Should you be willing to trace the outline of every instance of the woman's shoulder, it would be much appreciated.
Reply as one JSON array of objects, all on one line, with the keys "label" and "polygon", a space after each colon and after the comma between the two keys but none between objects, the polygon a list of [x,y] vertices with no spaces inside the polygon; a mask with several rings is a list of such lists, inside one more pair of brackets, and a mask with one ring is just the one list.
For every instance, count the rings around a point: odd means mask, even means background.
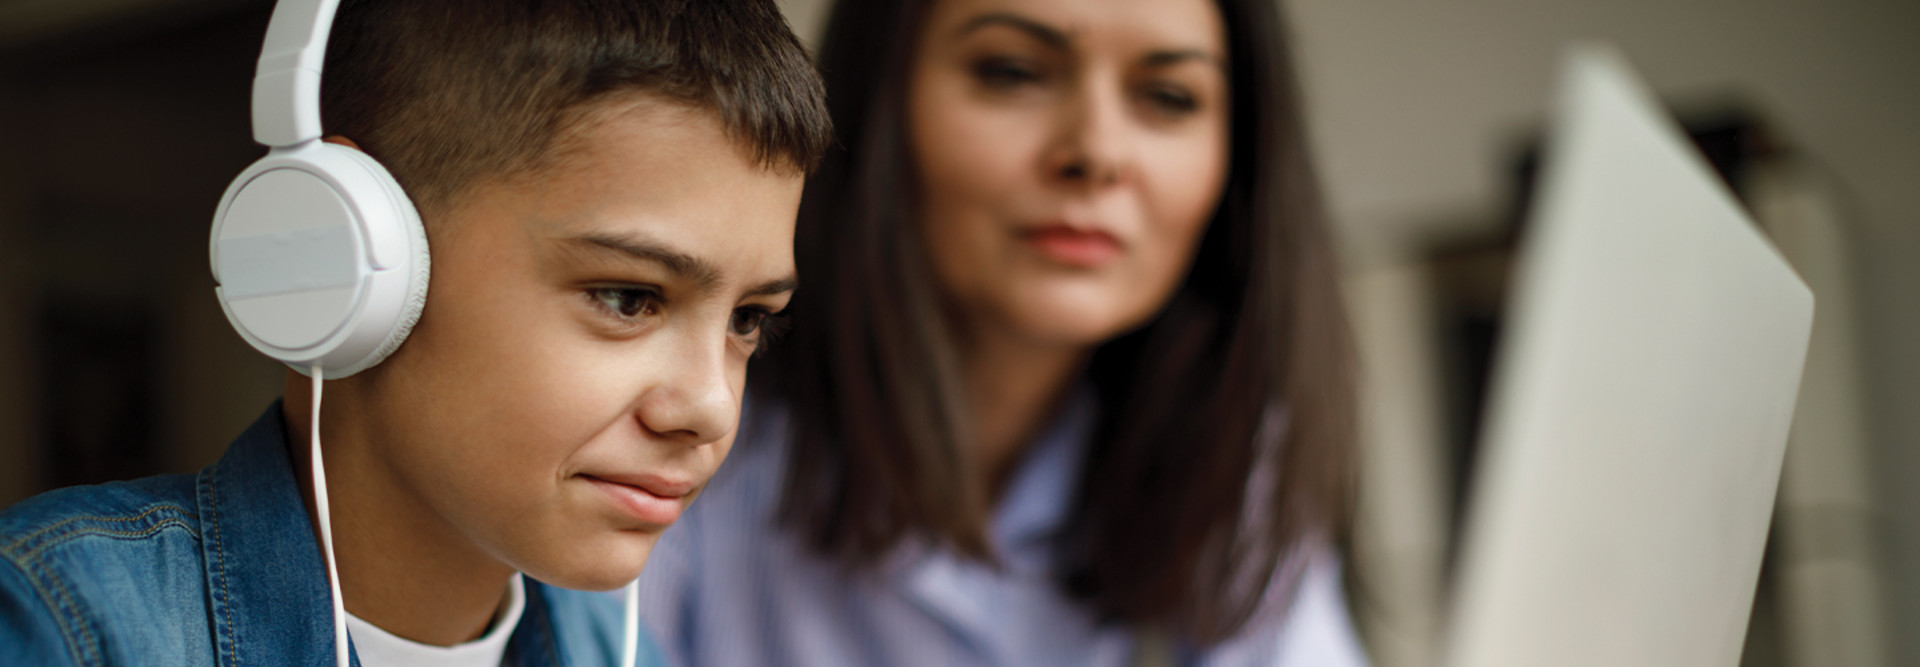
[{"label": "woman's shoulder", "polygon": [[1260,609],[1239,635],[1208,651],[1204,659],[1195,661],[1208,667],[1275,665],[1282,667],[1364,667],[1369,663],[1360,644],[1346,596],[1340,551],[1316,539],[1296,550],[1270,581]]},{"label": "woman's shoulder", "polygon": [[744,405],[738,434],[725,461],[695,502],[689,515],[682,520],[702,525],[703,531],[708,524],[744,528],[770,521],[782,492],[787,454],[789,447],[788,409],[784,403],[770,399],[754,399]]},{"label": "woman's shoulder", "polygon": [[788,437],[785,405],[773,401],[751,400],[744,407],[739,432],[725,461],[677,522],[660,538],[643,579],[643,584],[655,571],[680,570],[712,562],[698,553],[734,553],[737,549],[753,547],[772,538],[783,481]]},{"label": "woman's shoulder", "polygon": [[657,639],[669,664],[694,664],[717,661],[726,664],[762,664],[765,660],[745,659],[729,663],[714,656],[716,651],[758,651],[767,635],[753,624],[771,622],[774,618],[747,610],[764,610],[780,606],[779,601],[793,597],[796,578],[773,574],[806,567],[806,555],[777,523],[787,446],[786,407],[776,403],[749,400],[743,411],[739,434],[724,464],[680,519],[661,536],[638,580],[641,616]]},{"label": "woman's shoulder", "polygon": [[1280,632],[1280,665],[1284,667],[1304,665],[1362,667],[1368,664],[1353,625],[1353,618],[1346,596],[1342,562],[1338,552],[1328,547],[1309,555]]}]

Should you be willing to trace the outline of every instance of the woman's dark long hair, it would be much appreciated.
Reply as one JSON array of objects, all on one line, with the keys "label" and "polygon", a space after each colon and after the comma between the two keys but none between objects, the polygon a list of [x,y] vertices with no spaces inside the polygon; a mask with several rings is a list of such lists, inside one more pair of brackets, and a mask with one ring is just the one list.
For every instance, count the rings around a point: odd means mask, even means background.
[{"label": "woman's dark long hair", "polygon": [[[1220,0],[1229,49],[1231,148],[1228,182],[1183,284],[1155,320],[1097,349],[1088,367],[1102,409],[1061,541],[1059,585],[1106,621],[1164,629],[1205,645],[1233,634],[1251,618],[1284,557],[1310,539],[1343,543],[1350,508],[1354,396],[1350,343],[1317,186],[1307,157],[1296,81],[1276,1]],[[914,215],[917,178],[904,128],[906,78],[928,1],[838,0],[820,53],[831,113],[843,142],[806,186],[797,233],[796,257],[803,287],[792,304],[795,329],[756,380],[757,391],[777,394],[792,410],[792,438],[781,519],[824,555],[853,568],[873,564],[906,538],[928,539],[986,561],[994,558],[986,536],[990,508],[980,470],[968,452],[952,336]]]}]

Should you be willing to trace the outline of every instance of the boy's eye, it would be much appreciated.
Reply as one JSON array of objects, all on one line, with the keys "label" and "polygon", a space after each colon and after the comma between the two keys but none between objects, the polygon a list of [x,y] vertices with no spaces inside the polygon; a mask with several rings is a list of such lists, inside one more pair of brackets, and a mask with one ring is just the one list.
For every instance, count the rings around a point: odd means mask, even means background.
[{"label": "boy's eye", "polygon": [[730,330],[735,336],[748,337],[757,333],[771,316],[770,312],[761,308],[741,308],[734,311],[730,325]]},{"label": "boy's eye", "polygon": [[661,300],[656,290],[631,287],[603,287],[588,289],[588,295],[598,304],[613,314],[624,319],[628,319],[657,314]]},{"label": "boy's eye", "polygon": [[730,333],[753,344],[753,354],[757,356],[764,351],[779,337],[783,334],[787,324],[786,316],[760,307],[746,307],[735,310],[729,325]]}]

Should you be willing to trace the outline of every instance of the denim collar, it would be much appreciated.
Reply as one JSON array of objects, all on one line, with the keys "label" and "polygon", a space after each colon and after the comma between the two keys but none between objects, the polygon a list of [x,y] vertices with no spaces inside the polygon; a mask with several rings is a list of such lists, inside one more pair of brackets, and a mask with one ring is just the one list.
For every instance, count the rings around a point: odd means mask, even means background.
[{"label": "denim collar", "polygon": [[290,459],[281,402],[276,401],[265,414],[236,439],[218,462],[202,471],[196,480],[207,591],[217,657],[223,667],[245,667],[257,665],[325,665],[334,663],[329,591],[324,567]]},{"label": "denim collar", "polygon": [[[200,472],[196,481],[209,608],[219,666],[335,665],[331,605],[325,569],[294,471],[281,401],[277,401],[235,441],[219,461]],[[528,579],[524,614],[508,645],[507,663],[531,666],[564,664],[544,585]]]}]

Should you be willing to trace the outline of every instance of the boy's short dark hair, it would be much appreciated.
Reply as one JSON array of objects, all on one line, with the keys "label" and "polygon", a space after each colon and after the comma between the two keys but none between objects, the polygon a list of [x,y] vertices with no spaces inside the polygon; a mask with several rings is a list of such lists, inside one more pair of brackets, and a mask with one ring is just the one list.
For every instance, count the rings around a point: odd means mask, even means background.
[{"label": "boy's short dark hair", "polygon": [[727,133],[765,167],[811,172],[832,139],[820,76],[772,0],[342,0],[332,29],[322,75],[321,112],[326,133],[346,136],[384,164],[426,215],[480,179],[521,174],[551,165],[563,136],[588,120],[583,112],[592,104],[630,93],[645,93],[717,112]]}]

